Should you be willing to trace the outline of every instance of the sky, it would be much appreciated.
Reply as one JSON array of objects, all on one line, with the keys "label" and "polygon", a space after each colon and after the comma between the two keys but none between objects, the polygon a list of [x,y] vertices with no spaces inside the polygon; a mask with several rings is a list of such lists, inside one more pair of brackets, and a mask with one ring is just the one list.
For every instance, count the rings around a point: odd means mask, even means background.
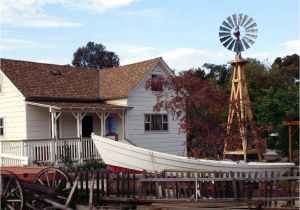
[{"label": "sky", "polygon": [[74,53],[78,47],[85,46],[90,41],[103,44],[110,51],[114,51],[120,58],[121,65],[158,57],[162,57],[171,68],[177,71],[200,67],[205,63],[225,64],[234,58],[235,53],[224,48],[220,42],[218,33],[220,25],[224,19],[236,13],[243,13],[252,17],[258,25],[258,37],[254,45],[249,49],[242,53],[243,57],[255,58],[271,65],[276,57],[282,57],[295,53],[300,54],[299,0],[0,0],[0,22],[1,26],[0,57],[5,58],[59,64],[71,64]]}]

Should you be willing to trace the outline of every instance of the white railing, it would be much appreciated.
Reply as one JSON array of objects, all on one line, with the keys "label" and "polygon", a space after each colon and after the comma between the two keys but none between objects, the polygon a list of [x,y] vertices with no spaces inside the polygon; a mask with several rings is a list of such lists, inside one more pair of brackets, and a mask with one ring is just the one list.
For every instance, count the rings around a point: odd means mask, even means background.
[{"label": "white railing", "polygon": [[[0,154],[11,155],[20,157],[24,157],[24,156],[28,158],[28,164],[31,165],[34,163],[40,163],[51,164],[61,162],[68,160],[80,162],[92,158],[97,159],[101,159],[99,154],[94,144],[90,138],[84,138],[80,140],[79,138],[70,138],[66,139],[58,139],[57,141],[54,139],[27,140],[10,141],[6,140],[4,141],[0,141],[2,154],[0,150]],[[14,159],[7,160],[1,157],[1,165],[20,165],[22,160],[17,160],[20,162],[16,163],[17,159],[13,160]]]}]

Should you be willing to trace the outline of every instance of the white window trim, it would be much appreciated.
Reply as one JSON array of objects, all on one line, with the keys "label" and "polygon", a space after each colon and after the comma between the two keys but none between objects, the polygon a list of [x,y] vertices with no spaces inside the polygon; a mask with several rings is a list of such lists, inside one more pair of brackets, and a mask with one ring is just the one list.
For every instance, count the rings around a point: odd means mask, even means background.
[{"label": "white window trim", "polygon": [[[169,118],[168,113],[145,113],[144,116],[143,125],[144,129],[144,133],[168,133],[169,131],[169,126],[170,126],[169,122]],[[146,120],[145,122],[146,116],[146,115],[150,115],[150,129],[151,129],[151,115],[159,115],[164,116],[162,115],[167,115],[167,121],[168,129],[166,130],[147,130],[146,131],[145,126]],[[162,127],[164,123],[167,123],[163,121],[163,116],[162,119]]]}]

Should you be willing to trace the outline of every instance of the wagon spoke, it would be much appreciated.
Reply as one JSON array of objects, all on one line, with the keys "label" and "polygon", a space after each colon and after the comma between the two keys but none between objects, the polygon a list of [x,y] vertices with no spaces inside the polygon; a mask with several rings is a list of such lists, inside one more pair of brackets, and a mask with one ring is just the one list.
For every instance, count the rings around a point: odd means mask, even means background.
[{"label": "wagon spoke", "polygon": [[60,184],[62,183],[62,179],[61,178],[58,182],[57,186],[56,184],[56,189],[59,189]]},{"label": "wagon spoke", "polygon": [[18,199],[8,199],[5,201],[10,202],[22,202],[22,200]]},{"label": "wagon spoke", "polygon": [[17,210],[14,208],[12,208],[14,207],[8,204],[6,204],[6,208],[7,207],[12,210]]},{"label": "wagon spoke", "polygon": [[47,182],[47,186],[51,186],[50,183],[48,175],[48,173],[45,173],[46,178]]},{"label": "wagon spoke", "polygon": [[12,177],[10,177],[5,189],[4,194],[3,192],[4,196],[7,192],[10,185],[11,179],[12,181]]},{"label": "wagon spoke", "polygon": [[40,184],[45,185],[43,181],[39,178],[37,180]]},{"label": "wagon spoke", "polygon": [[15,189],[7,195],[6,198],[8,198],[16,192],[17,192],[18,189]]},{"label": "wagon spoke", "polygon": [[55,184],[55,180],[57,171],[55,171],[53,178],[52,184],[52,188],[54,188]]}]

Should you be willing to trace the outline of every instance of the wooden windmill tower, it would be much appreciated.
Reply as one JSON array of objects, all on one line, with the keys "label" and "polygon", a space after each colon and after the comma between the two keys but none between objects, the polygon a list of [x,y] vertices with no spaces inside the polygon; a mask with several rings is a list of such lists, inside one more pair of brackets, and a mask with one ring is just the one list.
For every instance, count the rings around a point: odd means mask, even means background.
[{"label": "wooden windmill tower", "polygon": [[[235,60],[228,63],[232,64],[233,71],[229,109],[227,125],[227,133],[230,135],[234,126],[235,126],[239,134],[237,138],[239,138],[239,144],[237,148],[232,149],[227,141],[225,141],[223,154],[224,158],[228,155],[243,155],[245,162],[247,159],[247,154],[257,154],[260,160],[261,158],[261,151],[259,151],[257,144],[258,144],[257,140],[256,133],[253,127],[253,115],[250,102],[245,74],[245,66],[248,62],[241,57],[241,52],[253,45],[257,36],[258,28],[257,30],[257,25],[252,18],[247,15],[241,14],[234,14],[222,22],[219,31],[220,40],[224,47],[235,52],[236,52]],[[251,148],[254,144],[256,148]],[[249,144],[251,141],[252,145]]]}]

